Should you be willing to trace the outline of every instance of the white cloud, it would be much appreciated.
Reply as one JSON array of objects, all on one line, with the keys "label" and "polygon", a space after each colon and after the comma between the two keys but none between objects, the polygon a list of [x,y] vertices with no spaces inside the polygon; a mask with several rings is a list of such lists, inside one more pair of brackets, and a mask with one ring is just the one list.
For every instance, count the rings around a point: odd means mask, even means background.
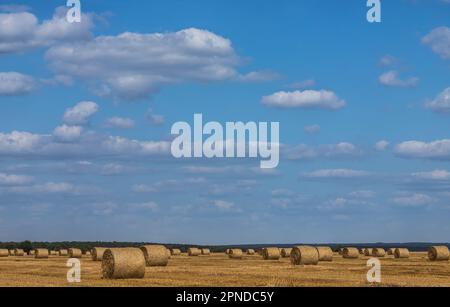
[{"label": "white cloud", "polygon": [[135,122],[131,119],[127,118],[115,117],[111,117],[113,118],[109,118],[106,123],[107,126],[112,128],[127,129],[131,129],[135,126]]},{"label": "white cloud", "polygon": [[146,116],[149,121],[154,125],[159,126],[164,124],[165,123],[165,119],[163,115],[155,114],[153,110],[152,109],[148,109]]},{"label": "white cloud", "polygon": [[27,184],[34,180],[33,179],[33,178],[29,176],[19,175],[10,174],[0,173],[0,186],[17,186]]},{"label": "white cloud", "polygon": [[30,76],[15,72],[0,72],[0,96],[17,96],[29,94],[31,92],[36,88],[36,83],[34,79]]},{"label": "white cloud", "polygon": [[350,197],[356,198],[360,198],[367,199],[373,198],[377,195],[376,194],[374,191],[366,190],[361,190],[359,191],[354,191],[350,193],[349,194]]},{"label": "white cloud", "polygon": [[93,102],[89,101],[82,101],[76,105],[72,108],[67,109],[64,115],[63,119],[66,124],[73,125],[83,125],[87,124],[90,118],[97,112],[99,108],[97,104]]},{"label": "white cloud", "polygon": [[269,71],[254,71],[256,72],[251,72],[247,74],[238,76],[236,79],[237,79],[237,81],[253,83],[251,82],[262,82],[276,80],[280,78],[280,76],[278,73]]},{"label": "white cloud", "polygon": [[80,126],[73,126],[63,125],[55,128],[53,134],[58,140],[65,142],[71,142],[80,139],[83,128]]},{"label": "white cloud", "polygon": [[213,206],[214,206],[220,210],[223,211],[231,211],[235,209],[235,204],[232,202],[225,201],[221,200],[216,200],[213,202]]},{"label": "white cloud", "polygon": [[68,23],[66,19],[67,8],[56,9],[52,19],[39,22],[36,16],[28,12],[17,12],[0,14],[0,53],[6,53],[23,52],[31,48],[46,47],[59,43],[66,42],[74,42],[78,40],[85,40],[91,38],[91,28],[93,27],[92,16],[83,14],[81,23]]},{"label": "white cloud", "polygon": [[281,147],[282,153],[287,159],[294,160],[305,160],[323,158],[340,158],[357,157],[363,155],[363,150],[350,143],[343,142],[336,144],[331,144],[315,146],[311,146],[304,144],[297,145],[293,146],[287,145]]},{"label": "white cloud", "polygon": [[310,88],[316,85],[316,81],[313,79],[308,79],[303,81],[295,82],[289,85],[290,88],[295,89],[301,89]]},{"label": "white cloud", "polygon": [[325,170],[320,170],[308,173],[304,173],[302,176],[305,178],[316,179],[341,179],[362,178],[367,177],[371,174],[369,172],[363,171],[347,169],[323,169]]},{"label": "white cloud", "polygon": [[433,30],[422,39],[423,43],[431,47],[434,52],[439,55],[444,59],[450,59],[450,28],[442,26],[444,27],[439,27]]},{"label": "white cloud", "polygon": [[399,61],[394,56],[388,55],[384,55],[380,60],[380,65],[385,66],[391,66],[397,63]]},{"label": "white cloud", "polygon": [[381,85],[392,87],[414,87],[418,85],[419,80],[417,77],[413,77],[403,80],[399,78],[399,75],[397,71],[390,71],[383,74],[379,77],[379,81]]},{"label": "white cloud", "polygon": [[146,210],[156,212],[159,208],[158,204],[155,202],[151,201],[149,202],[141,203],[131,204],[128,206],[132,209],[141,210]]},{"label": "white cloud", "polygon": [[312,125],[308,126],[305,126],[304,129],[305,132],[311,134],[315,134],[320,132],[321,130],[321,126],[319,125]]},{"label": "white cloud", "polygon": [[307,90],[303,91],[297,91],[291,92],[281,91],[262,98],[262,103],[265,105],[270,107],[285,108],[320,109],[325,109],[336,110],[344,108],[346,106],[346,102],[338,97],[334,92],[323,90],[318,91],[314,90]]},{"label": "white cloud", "polygon": [[263,74],[255,72],[241,77],[235,69],[241,62],[234,50],[230,40],[206,30],[190,28],[175,32],[142,34],[126,32],[115,36],[100,36],[87,42],[66,44],[52,47],[46,52],[46,58],[55,72],[59,74],[75,77],[87,82],[94,88],[96,94],[123,100],[139,100],[148,98],[162,87],[166,85],[182,82],[208,82],[229,80],[267,78]]},{"label": "white cloud", "polygon": [[450,87],[448,87],[442,92],[433,100],[425,104],[425,107],[432,110],[432,111],[440,113],[440,112],[445,113],[449,113],[450,111]]},{"label": "white cloud", "polygon": [[423,180],[444,181],[450,180],[450,173],[446,170],[433,170],[435,171],[414,173],[411,175],[415,178]]},{"label": "white cloud", "polygon": [[396,197],[392,198],[392,202],[399,205],[409,207],[418,207],[427,205],[431,204],[435,202],[435,199],[427,195],[423,194],[416,193],[416,194],[409,195]]},{"label": "white cloud", "polygon": [[450,159],[450,140],[446,139],[442,140],[439,140],[427,143],[428,142],[414,141],[409,141],[398,144],[395,148],[395,152],[398,156],[406,158],[415,158],[430,159],[445,160]]},{"label": "white cloud", "polygon": [[30,9],[31,8],[25,5],[7,4],[5,5],[0,5],[0,12],[15,13],[29,11]]},{"label": "white cloud", "polygon": [[378,142],[375,145],[375,149],[378,151],[384,151],[390,144],[389,142],[385,140],[382,140]]}]

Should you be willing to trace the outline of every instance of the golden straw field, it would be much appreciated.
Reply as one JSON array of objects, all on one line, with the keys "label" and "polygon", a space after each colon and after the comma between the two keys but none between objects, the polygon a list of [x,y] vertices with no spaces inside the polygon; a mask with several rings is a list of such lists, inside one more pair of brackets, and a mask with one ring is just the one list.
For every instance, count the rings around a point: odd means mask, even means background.
[{"label": "golden straw field", "polygon": [[[365,266],[369,257],[362,256],[358,259],[343,259],[339,254],[334,254],[332,262],[321,262],[316,266],[292,266],[288,257],[275,261],[264,261],[260,255],[243,255],[242,259],[231,259],[223,253],[213,253],[207,256],[190,257],[185,254],[171,258],[167,267],[145,267],[145,279],[109,280],[102,279],[101,262],[93,262],[90,257],[84,256],[81,260],[81,284],[69,284],[66,278],[67,270],[66,263],[67,257],[52,256],[48,259],[36,259],[32,256],[0,258],[0,286],[49,286],[83,286],[102,287],[106,286],[175,287],[191,286],[196,287],[232,287],[236,286],[261,287],[341,286],[361,287],[372,286],[366,282],[366,275],[369,268]],[[381,259],[382,269],[382,281],[381,286],[450,286],[450,261],[430,262],[426,253],[411,253],[411,259],[394,259],[391,255]]]}]

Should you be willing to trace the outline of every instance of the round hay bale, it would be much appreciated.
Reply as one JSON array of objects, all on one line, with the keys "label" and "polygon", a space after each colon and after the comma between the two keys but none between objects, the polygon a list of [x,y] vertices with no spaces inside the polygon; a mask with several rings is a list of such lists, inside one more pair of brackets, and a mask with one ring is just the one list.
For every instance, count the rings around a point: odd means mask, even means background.
[{"label": "round hay bale", "polygon": [[343,249],[343,258],[350,259],[358,259],[359,257],[359,252],[357,248],[348,247]]},{"label": "round hay bale", "polygon": [[201,249],[201,254],[204,255],[210,255],[211,253],[210,249]]},{"label": "round hay bale", "polygon": [[367,256],[372,256],[373,250],[372,248],[366,248],[364,251],[364,255]]},{"label": "round hay bale", "polygon": [[406,248],[396,248],[394,252],[394,254],[395,258],[399,259],[403,259],[408,258],[410,257],[410,253],[408,249]]},{"label": "round hay bale", "polygon": [[268,248],[263,248],[262,253],[263,259],[266,260],[279,260],[281,256],[278,248],[270,247]]},{"label": "round hay bale", "polygon": [[6,249],[0,249],[0,257],[9,257],[9,251]]},{"label": "round hay bale", "polygon": [[35,251],[34,250],[30,250],[28,254],[29,255],[33,256],[34,254],[35,256]]},{"label": "round hay bale", "polygon": [[64,249],[62,249],[58,251],[58,255],[61,256],[68,256],[68,250]]},{"label": "round hay bale", "polygon": [[15,256],[24,256],[24,254],[25,254],[23,249],[15,249],[14,252]]},{"label": "round hay bale", "polygon": [[246,253],[248,254],[246,255],[255,255],[255,250],[253,249],[247,249]]},{"label": "round hay bale", "polygon": [[45,259],[49,257],[49,250],[47,249],[35,249],[34,252],[35,252],[34,254],[36,259]]},{"label": "round hay bale", "polygon": [[102,261],[104,252],[108,249],[107,248],[95,247],[92,250],[91,257],[93,261]]},{"label": "round hay bale", "polygon": [[331,248],[329,247],[316,247],[317,251],[319,255],[319,261],[333,261],[333,252]]},{"label": "round hay bale", "polygon": [[230,253],[231,249],[226,249],[225,253],[228,255]]},{"label": "round hay bale", "polygon": [[90,251],[87,251],[84,255],[88,257],[91,257],[92,256]]},{"label": "round hay bale", "polygon": [[430,247],[428,252],[428,256],[431,261],[448,261],[450,258],[450,252],[447,246],[432,246],[434,247]]},{"label": "round hay bale", "polygon": [[146,262],[146,266],[152,267],[159,266],[167,266],[169,259],[167,250],[165,246],[161,245],[147,245],[140,248],[142,251]]},{"label": "round hay bale", "polygon": [[73,248],[69,248],[68,253],[68,257],[71,258],[82,258],[82,253],[81,249]]},{"label": "round hay bale", "polygon": [[365,253],[365,249],[363,248],[359,250],[360,255],[364,255]]},{"label": "round hay bale", "polygon": [[396,248],[389,248],[386,252],[387,255],[394,255],[395,253]]},{"label": "round hay bale", "polygon": [[386,256],[386,251],[382,248],[373,248],[372,252],[372,256],[375,257],[382,258]]},{"label": "round hay bale", "polygon": [[292,250],[292,248],[282,248],[280,253],[282,258],[289,258]]},{"label": "round hay bale", "polygon": [[293,248],[291,254],[290,259],[292,264],[295,265],[317,265],[319,262],[319,255],[318,251],[315,247],[309,246],[298,246]]},{"label": "round hay bale", "polygon": [[116,249],[108,249],[103,253],[102,262],[102,274],[104,279],[140,279],[144,278],[145,274],[146,260],[144,255],[141,249],[135,248],[118,248]]},{"label": "round hay bale", "polygon": [[228,255],[230,259],[242,259],[243,255],[243,251],[240,249],[231,249]]},{"label": "round hay bale", "polygon": [[179,249],[171,249],[171,255],[173,256],[177,256],[181,255],[181,250]]},{"label": "round hay bale", "polygon": [[168,259],[171,259],[171,251],[170,250],[166,248],[166,251]]},{"label": "round hay bale", "polygon": [[9,256],[14,256],[15,254],[14,255],[14,250],[8,250]]},{"label": "round hay bale", "polygon": [[188,251],[188,256],[197,256],[201,255],[201,250],[197,248],[189,248]]}]

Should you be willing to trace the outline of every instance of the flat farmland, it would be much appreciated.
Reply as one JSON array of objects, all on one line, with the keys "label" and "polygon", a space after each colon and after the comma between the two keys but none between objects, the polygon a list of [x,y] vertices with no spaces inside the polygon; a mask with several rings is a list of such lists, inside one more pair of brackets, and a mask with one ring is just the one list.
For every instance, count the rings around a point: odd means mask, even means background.
[{"label": "flat farmland", "polygon": [[[111,280],[102,279],[101,268],[101,262],[94,262],[88,257],[81,258],[81,283],[75,284],[68,284],[66,276],[69,268],[65,266],[68,258],[52,256],[48,259],[35,259],[31,256],[0,258],[0,287],[35,287],[39,286],[50,287],[80,286],[93,287],[123,286],[152,287],[234,287],[242,286],[249,287],[299,287],[306,286],[333,287],[337,286],[352,287],[362,287],[373,286],[366,281],[366,275],[369,269],[366,265],[369,257],[362,257],[356,260],[344,259],[335,253],[333,262],[322,262],[316,266],[292,266],[288,258],[277,261],[265,261],[259,256],[245,256],[240,260],[229,259],[226,254],[216,253],[209,256],[188,257],[184,254],[171,258],[167,267],[146,267],[145,279]],[[429,262],[426,253],[412,253],[410,259],[395,259],[391,256],[381,258],[382,283],[378,286],[395,287],[415,286],[450,287],[450,262]]]}]

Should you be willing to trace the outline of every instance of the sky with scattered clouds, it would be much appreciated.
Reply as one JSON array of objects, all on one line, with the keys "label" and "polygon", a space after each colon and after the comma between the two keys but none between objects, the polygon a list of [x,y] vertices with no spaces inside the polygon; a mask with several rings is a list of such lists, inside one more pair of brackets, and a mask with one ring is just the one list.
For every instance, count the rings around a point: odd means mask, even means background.
[{"label": "sky with scattered clouds", "polygon": [[[66,19],[65,1],[51,0],[38,4],[34,1],[18,0],[0,5],[0,241],[41,240],[51,241],[72,240],[136,241],[204,244],[450,241],[450,3],[444,0],[416,1],[408,0],[382,1],[382,24],[367,23],[365,1],[247,1],[238,4],[223,0],[211,1],[82,1],[82,22],[70,24]],[[170,154],[172,124],[179,121],[193,122],[194,113],[202,113],[204,121],[231,122],[280,122],[280,163],[277,169],[263,170],[256,159],[174,159]]]}]

